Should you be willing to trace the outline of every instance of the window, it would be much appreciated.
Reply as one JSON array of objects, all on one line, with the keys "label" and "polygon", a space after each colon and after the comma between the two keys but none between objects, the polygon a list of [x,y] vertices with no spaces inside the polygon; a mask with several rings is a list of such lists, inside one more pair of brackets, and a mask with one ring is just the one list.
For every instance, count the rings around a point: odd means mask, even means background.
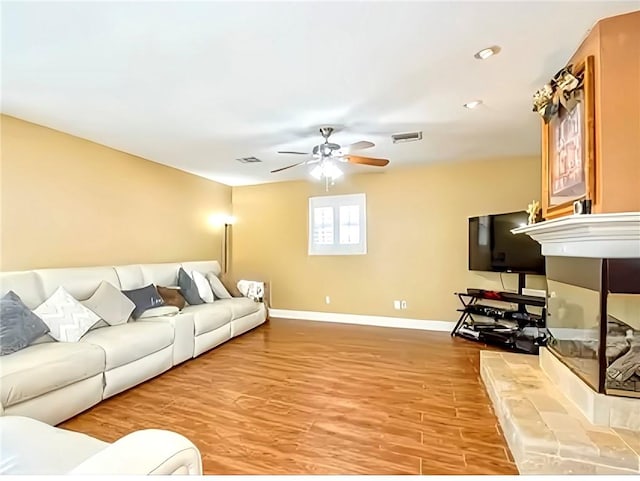
[{"label": "window", "polygon": [[314,244],[329,245],[333,244],[334,229],[333,220],[333,208],[329,207],[319,207],[314,209],[313,240]]},{"label": "window", "polygon": [[309,198],[309,255],[349,255],[366,254],[366,199],[365,194],[344,195],[313,197]]}]

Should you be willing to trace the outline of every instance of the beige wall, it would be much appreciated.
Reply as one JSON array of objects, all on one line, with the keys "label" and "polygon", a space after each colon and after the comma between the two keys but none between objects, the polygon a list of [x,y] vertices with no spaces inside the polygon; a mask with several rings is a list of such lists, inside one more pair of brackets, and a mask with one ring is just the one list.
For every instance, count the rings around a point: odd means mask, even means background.
[{"label": "beige wall", "polygon": [[1,134],[1,201],[0,270],[20,270],[29,268],[156,262],[221,258],[221,228],[210,225],[207,220],[212,215],[229,213],[231,209],[231,188],[202,178],[60,132],[2,115]]},{"label": "beige wall", "polygon": [[[470,287],[501,289],[499,274],[471,272],[467,270],[467,217],[526,209],[528,202],[540,199],[540,158],[516,158],[428,166],[349,176],[329,191],[328,195],[363,192],[367,194],[368,230],[368,254],[360,256],[307,256],[308,197],[325,194],[322,183],[288,182],[233,188],[233,209],[237,220],[233,228],[232,273],[235,278],[258,278],[270,282],[272,308],[377,315],[437,320],[455,320],[459,304],[452,292]],[[406,299],[409,309],[399,311],[392,308],[394,299]],[[507,289],[514,289],[517,282],[514,274],[504,274]],[[544,277],[533,276],[529,287],[545,288]],[[331,296],[331,305],[325,305],[326,295]]]}]

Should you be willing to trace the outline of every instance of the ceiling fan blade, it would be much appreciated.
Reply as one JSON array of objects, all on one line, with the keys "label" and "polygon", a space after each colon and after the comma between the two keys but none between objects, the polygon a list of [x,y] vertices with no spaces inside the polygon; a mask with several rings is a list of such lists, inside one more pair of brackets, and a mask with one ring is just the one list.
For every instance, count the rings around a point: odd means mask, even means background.
[{"label": "ceiling fan blade", "polygon": [[275,173],[303,164],[307,161],[306,160],[301,162],[300,162],[287,166],[277,169],[271,171],[271,173]]},{"label": "ceiling fan blade", "polygon": [[360,141],[352,144],[346,147],[347,149],[352,150],[357,150],[369,148],[373,147],[376,145],[374,143],[367,141]]},{"label": "ceiling fan blade", "polygon": [[389,159],[383,159],[367,157],[357,156],[352,155],[343,156],[351,163],[366,165],[372,166],[383,167],[389,163]]},{"label": "ceiling fan blade", "polygon": [[310,154],[306,152],[292,151],[279,151],[276,153],[281,154],[286,154],[303,155],[308,155]]}]

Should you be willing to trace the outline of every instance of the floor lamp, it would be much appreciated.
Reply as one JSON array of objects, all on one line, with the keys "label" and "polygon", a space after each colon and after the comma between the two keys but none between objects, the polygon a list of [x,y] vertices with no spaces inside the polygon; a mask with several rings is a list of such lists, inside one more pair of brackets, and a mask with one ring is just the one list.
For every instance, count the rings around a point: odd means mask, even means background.
[{"label": "floor lamp", "polygon": [[229,269],[230,258],[231,242],[231,227],[235,220],[231,215],[224,220],[223,245],[223,273],[227,273]]}]

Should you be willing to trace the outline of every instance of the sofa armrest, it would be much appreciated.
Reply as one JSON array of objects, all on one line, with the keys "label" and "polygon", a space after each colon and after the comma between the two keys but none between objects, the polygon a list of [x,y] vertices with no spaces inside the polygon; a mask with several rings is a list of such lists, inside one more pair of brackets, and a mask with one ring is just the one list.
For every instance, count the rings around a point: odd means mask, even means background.
[{"label": "sofa armrest", "polygon": [[144,475],[155,474],[159,475],[178,474],[202,475],[202,463],[200,453],[196,446],[183,436],[175,432],[156,429],[147,429],[138,431],[128,434],[89,458],[72,470],[69,474],[78,475],[99,475],[103,474],[112,475]]}]

